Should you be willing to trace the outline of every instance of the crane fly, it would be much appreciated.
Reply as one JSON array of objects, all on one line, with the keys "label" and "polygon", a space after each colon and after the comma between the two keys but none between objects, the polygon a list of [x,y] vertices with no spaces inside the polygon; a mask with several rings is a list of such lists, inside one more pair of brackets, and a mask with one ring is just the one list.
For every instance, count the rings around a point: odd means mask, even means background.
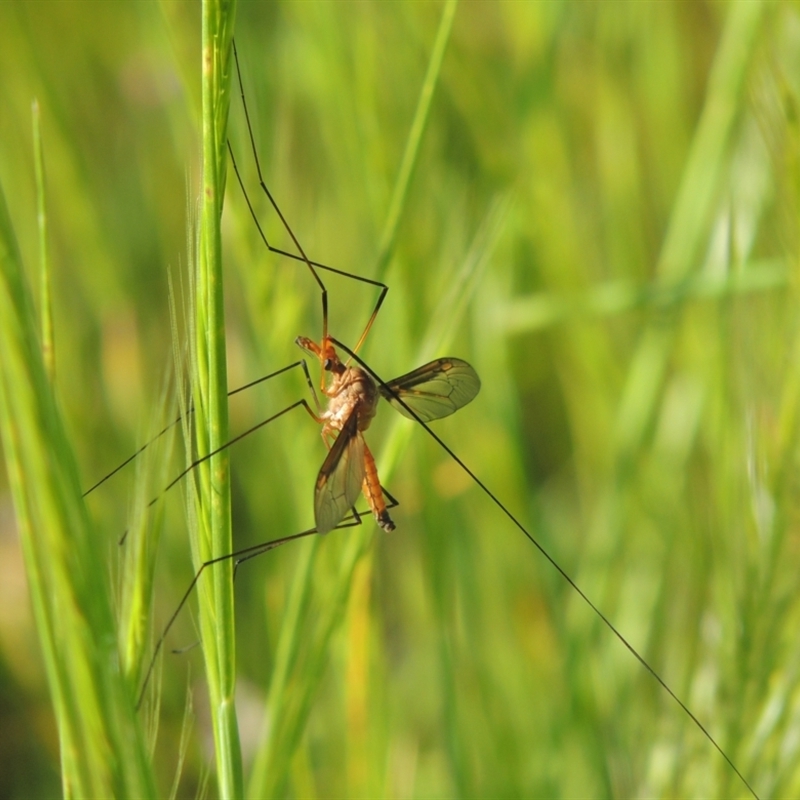
[{"label": "crane fly", "polygon": [[[159,653],[168,633],[204,571],[217,563],[234,559],[235,566],[289,542],[361,523],[361,516],[354,506],[359,494],[363,493],[378,525],[387,533],[396,529],[383,494],[389,495],[381,485],[374,459],[362,435],[376,414],[380,397],[384,398],[401,414],[423,425],[461,465],[465,466],[427,426],[428,422],[446,417],[471,402],[480,391],[480,380],[476,372],[466,361],[453,357],[440,358],[385,383],[349,347],[328,336],[320,346],[306,337],[298,337],[295,343],[319,359],[322,367],[321,390],[328,399],[328,408],[316,414],[303,398],[234,438],[218,449],[194,461],[170,483],[151,505],[195,467],[295,408],[303,407],[322,428],[321,433],[330,450],[319,471],[314,490],[315,527],[211,559],[201,565],[157,641],[141,688],[137,705],[141,704]],[[350,367],[338,357],[335,345],[345,350],[359,365]],[[306,365],[300,362],[312,391],[313,387]],[[296,366],[294,364],[260,380],[274,377]],[[326,372],[331,374],[330,385],[324,384]],[[397,501],[390,497],[391,506],[397,505]]]},{"label": "crane fly", "polygon": [[331,384],[321,389],[329,399],[328,409],[316,419],[322,426],[322,439],[337,435],[321,468],[316,482],[314,496],[315,523],[318,533],[327,533],[339,524],[362,491],[379,526],[386,532],[394,531],[395,525],[388,513],[374,458],[362,436],[376,414],[379,397],[383,397],[401,413],[415,419],[408,409],[414,409],[417,417],[427,422],[448,416],[469,403],[480,390],[480,381],[475,371],[467,362],[453,357],[437,359],[379,387],[365,368],[348,366],[341,361],[330,338],[319,345],[305,337],[298,337],[296,344],[319,359],[323,371],[331,374]]},{"label": "crane fly", "polygon": [[[294,369],[301,368],[313,396],[315,411],[303,397],[215,450],[196,459],[163,490],[171,488],[196,466],[294,409],[302,407],[320,425],[322,438],[328,448],[313,489],[315,527],[214,558],[202,563],[158,639],[138,697],[141,704],[158,655],[166,637],[204,571],[219,562],[234,560],[234,566],[286,543],[317,534],[361,524],[361,515],[354,506],[362,492],[377,523],[386,533],[396,529],[388,510],[397,503],[381,484],[373,456],[364,439],[382,397],[405,417],[414,420],[425,430],[540,553],[689,718],[715,748],[755,798],[759,797],[737,767],[703,724],[638,651],[476,473],[430,428],[428,423],[446,417],[474,400],[481,386],[477,373],[467,362],[455,357],[438,358],[393,380],[385,381],[358,355],[381,308],[389,287],[384,283],[313,261],[307,256],[264,181],[247,106],[235,44],[233,54],[252,153],[260,186],[298,252],[283,250],[269,243],[251,201],[229,141],[228,146],[234,172],[257,230],[266,248],[272,253],[306,266],[320,291],[322,309],[322,334],[319,342],[300,336],[295,342],[321,366],[320,391],[327,400],[327,408],[322,408],[304,359],[229,392],[230,396]],[[352,349],[328,333],[328,293],[319,271],[329,272],[378,288],[380,294],[361,334]],[[87,492],[93,491],[154,441],[150,441]]]},{"label": "crane fly", "polygon": [[[249,196],[230,140],[227,146],[236,178],[261,240],[269,252],[306,266],[321,292],[322,334],[319,344],[307,337],[297,337],[296,343],[321,364],[319,390],[328,402],[323,410],[304,359],[230,391],[229,397],[300,367],[315,404],[315,411],[304,397],[238,435],[211,452],[196,458],[148,503],[150,507],[200,464],[300,406],[321,426],[321,435],[329,451],[320,469],[314,487],[314,528],[214,558],[202,563],[156,643],[138,698],[141,705],[158,654],[168,633],[204,571],[215,564],[232,559],[235,566],[286,543],[317,534],[361,524],[361,515],[354,506],[362,491],[377,523],[386,532],[396,529],[388,510],[398,503],[381,484],[374,458],[363,436],[374,417],[381,396],[405,417],[425,423],[446,417],[469,403],[481,390],[478,375],[466,361],[455,357],[439,358],[385,383],[357,355],[373,326],[389,288],[386,284],[309,259],[263,179],[234,44],[233,51],[244,114],[260,187],[296,247],[296,254],[273,245],[268,239]],[[328,291],[318,272],[323,271],[379,288],[377,301],[353,349],[328,334]],[[92,493],[180,420],[180,416],[84,493]],[[348,353],[345,362],[338,357],[336,346]],[[358,366],[349,365],[354,358]]]}]

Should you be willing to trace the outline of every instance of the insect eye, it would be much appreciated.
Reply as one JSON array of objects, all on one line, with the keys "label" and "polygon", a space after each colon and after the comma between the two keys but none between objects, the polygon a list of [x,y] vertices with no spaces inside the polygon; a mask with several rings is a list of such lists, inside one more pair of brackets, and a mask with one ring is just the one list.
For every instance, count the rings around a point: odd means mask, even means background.
[{"label": "insect eye", "polygon": [[331,371],[333,364],[332,359],[328,358],[326,358],[323,363],[323,369],[327,371]]}]

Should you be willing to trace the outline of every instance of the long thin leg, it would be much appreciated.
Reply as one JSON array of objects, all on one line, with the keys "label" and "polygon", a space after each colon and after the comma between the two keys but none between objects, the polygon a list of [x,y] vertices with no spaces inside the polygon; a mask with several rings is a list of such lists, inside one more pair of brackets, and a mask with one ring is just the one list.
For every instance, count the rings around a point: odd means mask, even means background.
[{"label": "long thin leg", "polygon": [[[298,407],[303,407],[317,424],[321,424],[322,420],[311,408],[305,399],[301,399],[229,440],[214,450],[194,460],[161,490],[162,491],[148,502],[147,508],[151,508],[171,489],[184,477],[198,466],[214,456],[230,447],[256,431]],[[124,544],[129,531],[125,530],[119,541],[120,545]]]},{"label": "long thin leg", "polygon": [[[141,707],[145,691],[151,677],[157,657],[169,632],[186,603],[204,571],[215,564],[234,559],[234,581],[241,564],[287,543],[318,534],[317,528],[312,528],[299,533],[254,545],[235,552],[208,560],[202,564],[194,576],[176,608],[158,639],[142,685],[137,703],[137,709]],[[361,517],[369,512],[359,512],[354,508],[351,516],[347,517],[333,529],[338,530],[353,527],[361,524]],[[387,508],[392,508],[398,505],[397,501],[384,489],[385,496],[391,501]]]},{"label": "long thin leg", "polygon": [[[158,655],[170,630],[198,582],[203,572],[208,568],[218,563],[235,559],[234,571],[238,568],[238,564],[267,552],[289,542],[301,539],[319,533],[315,527],[306,531],[249,547],[233,553],[217,557],[203,563],[196,573],[157,641],[142,685],[137,703],[137,709],[140,707]],[[337,528],[351,527],[360,523],[360,517],[356,520],[352,519],[341,522]]]},{"label": "long thin leg", "polygon": [[686,714],[725,760],[756,798],[756,793],[728,755],[699,719],[668,685],[649,663],[556,561],[547,550],[522,524],[487,486],[423,420],[396,394],[391,390],[381,377],[352,350],[334,338],[330,338],[333,344],[349,354],[383,388],[390,392],[410,414],[455,462],[464,470],[496,506],[523,534],[538,550],[603,623]]},{"label": "long thin leg", "polygon": [[[327,290],[323,282],[314,268],[270,192],[263,178],[251,124],[243,86],[237,50],[234,41],[232,44],[238,82],[253,155],[256,166],[260,186],[266,195],[296,247],[302,259],[307,265],[320,289],[322,294],[323,332],[323,339],[327,338],[328,307],[327,298]],[[232,148],[228,140],[228,147],[237,177],[242,188],[245,192],[233,154]],[[247,202],[252,214],[252,207],[248,197]],[[262,230],[262,238],[266,239]],[[267,244],[270,250],[273,249]]]},{"label": "long thin leg", "polygon": [[[171,422],[111,471],[104,476],[83,493],[82,497],[87,497],[141,454],[184,418],[181,414]],[[259,378],[228,392],[228,398],[298,367],[302,368],[318,409],[320,408],[318,399],[305,360],[301,360],[274,372]],[[190,407],[186,413],[190,414],[194,413],[194,408]]]},{"label": "long thin leg", "polygon": [[316,269],[324,270],[381,288],[378,299],[365,327],[354,348],[356,353],[360,350],[376,318],[388,291],[388,286],[381,282],[333,268],[308,258],[268,188],[263,177],[245,96],[236,46],[234,41],[233,50],[239,88],[253,156],[258,176],[259,184],[298,250],[300,256],[275,247],[270,244],[258,219],[248,194],[238,167],[230,141],[228,147],[234,171],[251,215],[265,245],[271,252],[303,262],[307,265],[322,293],[323,332],[322,339],[328,339],[328,307],[327,290]]}]

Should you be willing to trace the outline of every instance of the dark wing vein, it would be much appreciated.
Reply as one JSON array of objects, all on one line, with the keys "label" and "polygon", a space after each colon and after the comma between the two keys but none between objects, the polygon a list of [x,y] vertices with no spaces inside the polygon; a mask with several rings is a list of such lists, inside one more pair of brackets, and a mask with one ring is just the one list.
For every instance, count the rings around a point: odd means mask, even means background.
[{"label": "dark wing vein", "polygon": [[336,527],[355,503],[361,490],[365,470],[364,447],[363,437],[357,428],[357,405],[351,413],[330,450],[321,468],[316,482],[314,503],[316,528],[321,533],[326,533]]},{"label": "dark wing vein", "polygon": [[379,387],[381,394],[389,402],[404,416],[416,419],[400,401],[398,397],[425,422],[442,418],[453,413],[470,402],[480,391],[480,380],[476,372],[467,362],[457,358],[448,357],[438,359],[422,366]]}]

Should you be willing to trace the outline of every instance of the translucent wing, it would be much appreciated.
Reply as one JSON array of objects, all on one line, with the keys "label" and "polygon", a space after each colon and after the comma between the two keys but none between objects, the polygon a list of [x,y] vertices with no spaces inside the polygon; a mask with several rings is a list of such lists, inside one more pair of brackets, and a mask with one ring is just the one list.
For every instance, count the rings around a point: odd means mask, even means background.
[{"label": "translucent wing", "polygon": [[466,362],[457,358],[447,357],[435,360],[407,374],[390,381],[387,385],[391,392],[384,386],[379,387],[381,394],[389,402],[403,415],[413,419],[415,418],[398,400],[395,394],[425,422],[448,416],[467,404],[478,394],[480,387],[480,380],[474,369]]},{"label": "translucent wing", "polygon": [[316,483],[314,503],[316,528],[321,533],[326,533],[336,527],[355,503],[360,493],[365,472],[364,441],[357,428],[357,408],[354,408],[334,443],[320,470]]}]

